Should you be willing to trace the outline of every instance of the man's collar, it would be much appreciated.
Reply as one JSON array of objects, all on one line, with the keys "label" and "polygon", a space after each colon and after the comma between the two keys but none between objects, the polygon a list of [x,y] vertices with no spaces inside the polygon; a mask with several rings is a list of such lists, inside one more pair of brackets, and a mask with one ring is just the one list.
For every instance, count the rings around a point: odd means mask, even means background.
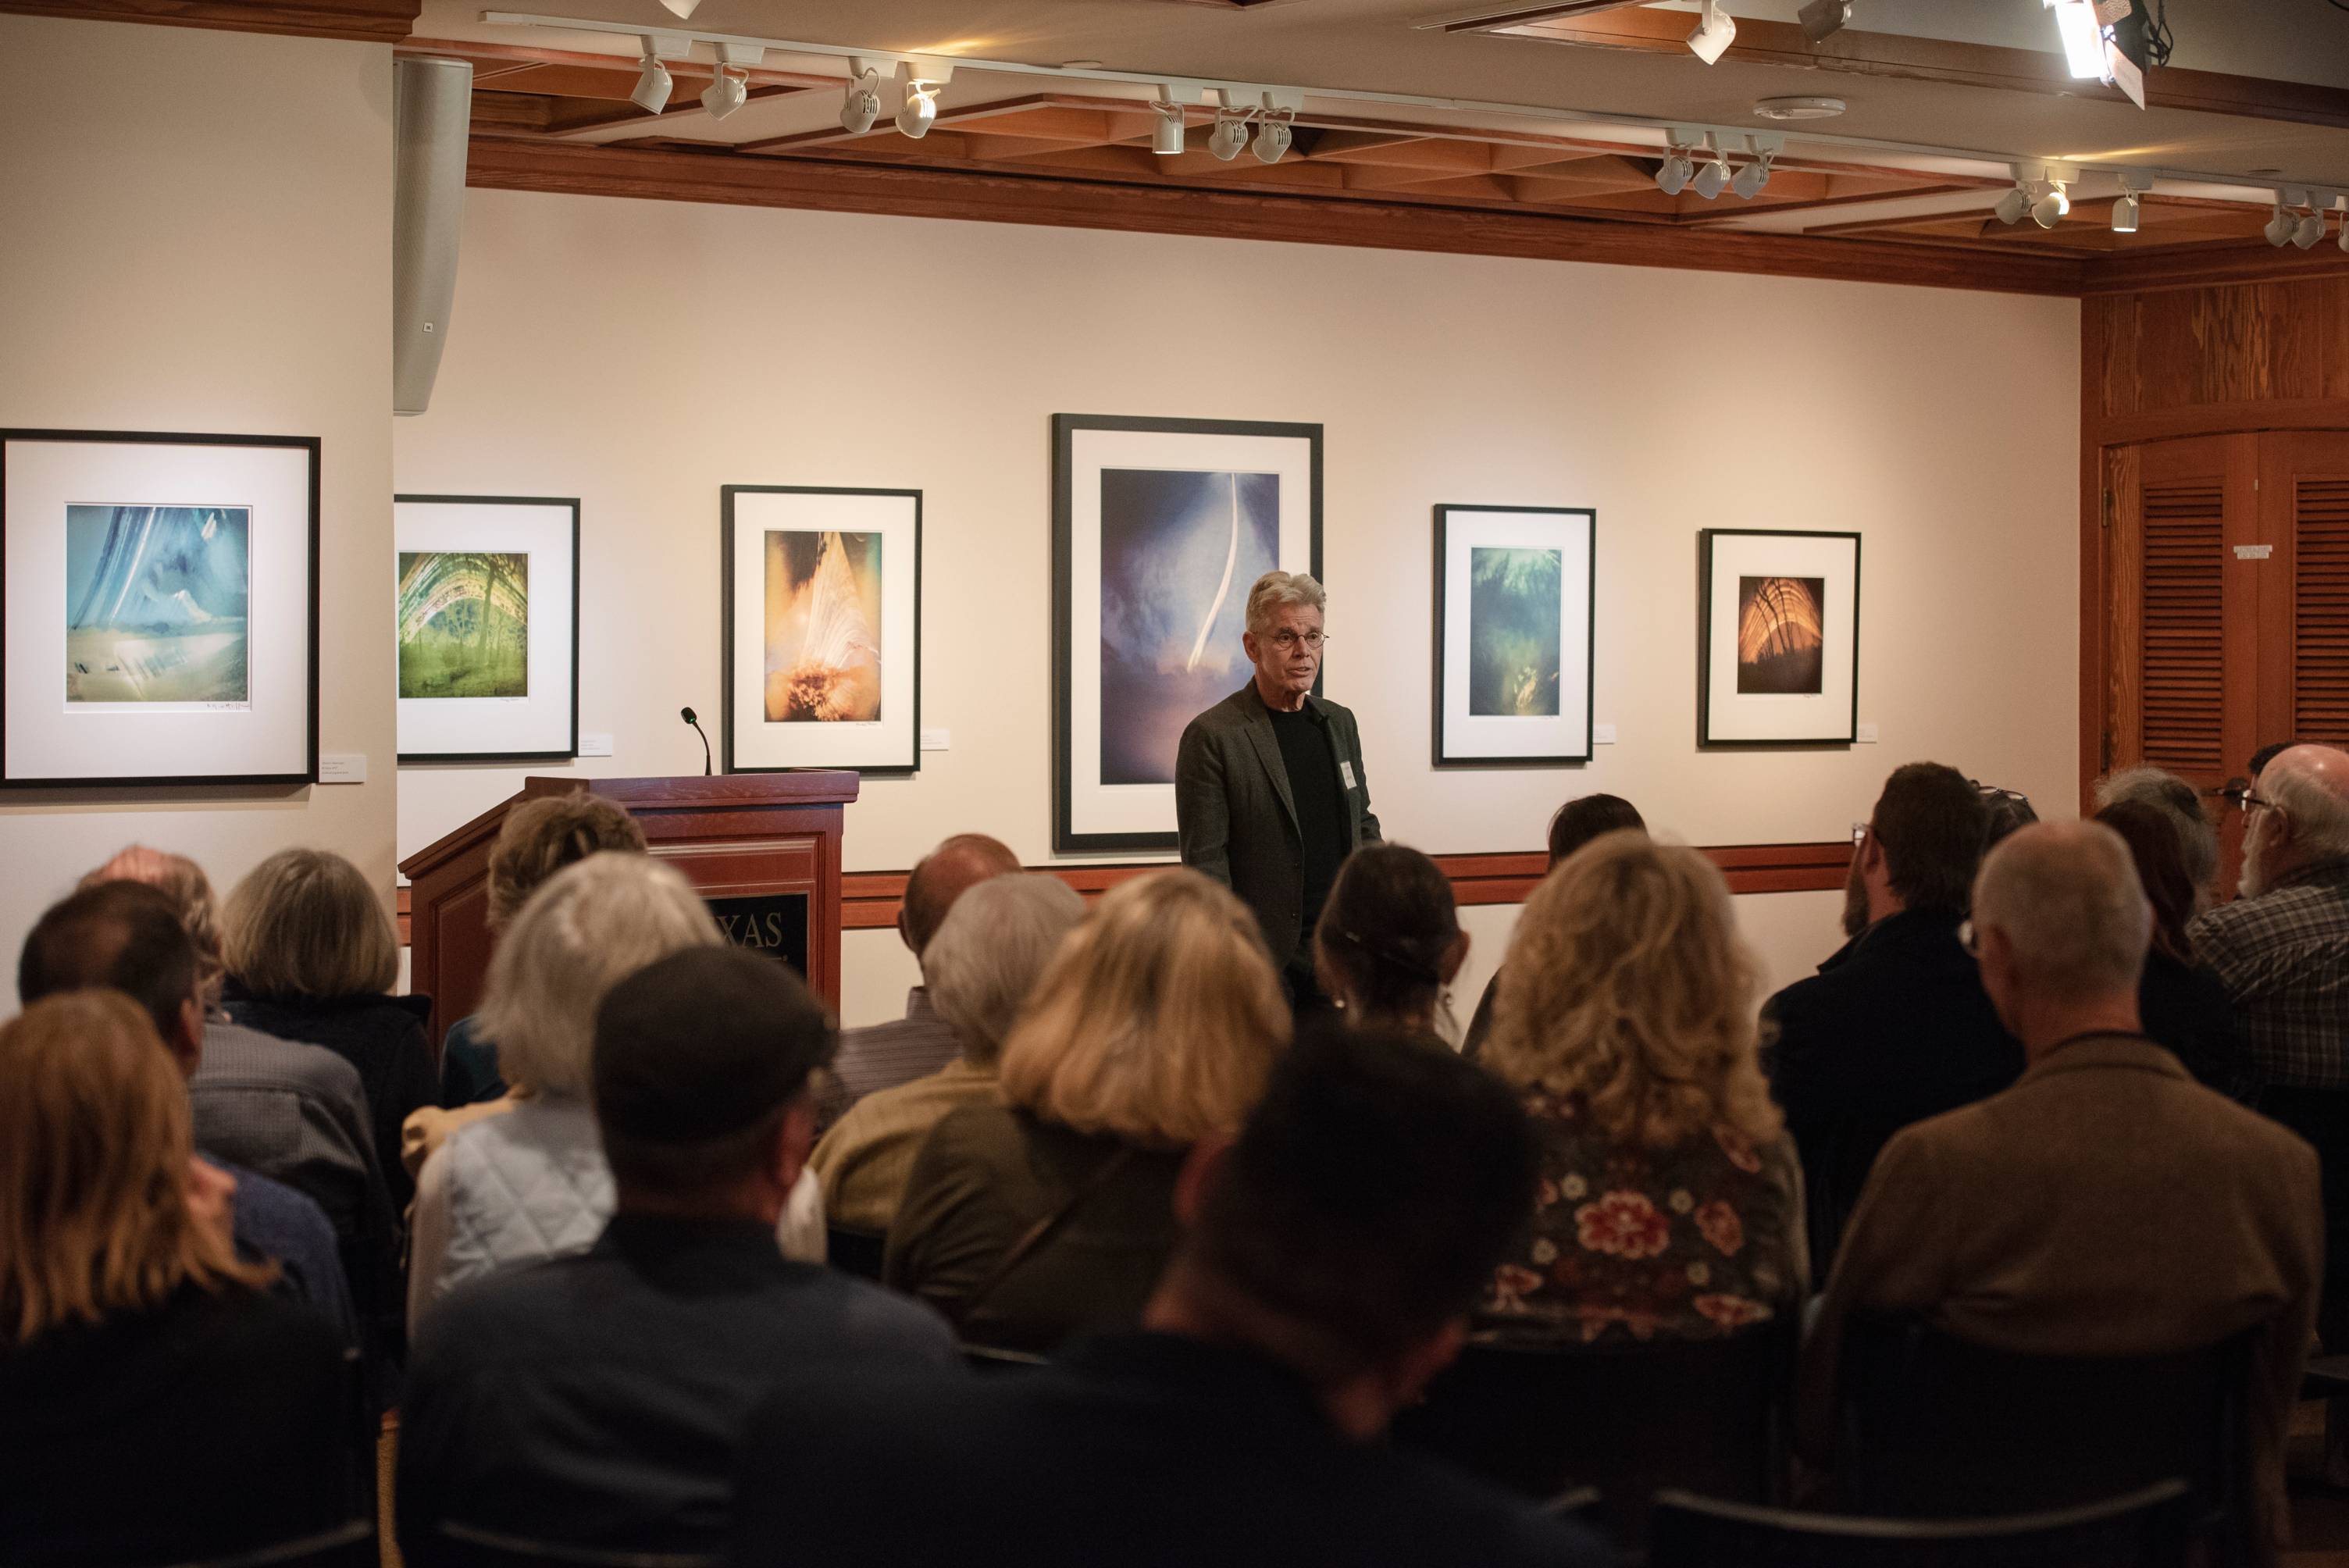
[{"label": "man's collar", "polygon": [[2115,1033],[2081,1036],[2028,1064],[2019,1082],[2026,1082],[2058,1073],[2085,1070],[2130,1070],[2153,1072],[2160,1076],[2190,1080],[2190,1074],[2172,1053],[2142,1034]]}]

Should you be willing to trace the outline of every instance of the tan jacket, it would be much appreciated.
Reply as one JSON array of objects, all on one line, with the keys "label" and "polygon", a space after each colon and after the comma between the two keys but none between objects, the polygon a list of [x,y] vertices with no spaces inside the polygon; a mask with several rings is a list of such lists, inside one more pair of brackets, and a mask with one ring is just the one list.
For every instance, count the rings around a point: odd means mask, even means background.
[{"label": "tan jacket", "polygon": [[2142,1357],[2192,1350],[2260,1324],[2249,1405],[2254,1477],[2269,1539],[2284,1541],[2283,1445],[2315,1316],[2323,1259],[2323,1215],[2316,1153],[2284,1129],[2196,1084],[2174,1056],[2140,1037],[2118,1036],[2080,1040],[2034,1062],[2010,1090],[1905,1129],[1878,1155],[1853,1213],[1804,1355],[1797,1430],[1806,1452],[1823,1459],[1833,1427],[1837,1357],[1846,1318],[1855,1311],[1925,1312],[1936,1327],[1975,1343],[2027,1355]]}]

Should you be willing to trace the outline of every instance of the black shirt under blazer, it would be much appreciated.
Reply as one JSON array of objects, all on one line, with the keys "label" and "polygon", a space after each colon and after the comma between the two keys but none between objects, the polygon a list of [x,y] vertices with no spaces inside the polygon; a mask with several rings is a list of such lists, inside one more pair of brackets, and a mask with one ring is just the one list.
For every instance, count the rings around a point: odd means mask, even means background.
[{"label": "black shirt under blazer", "polygon": [[[1306,893],[1305,852],[1296,800],[1269,712],[1252,683],[1190,721],[1180,741],[1174,785],[1182,862],[1229,886],[1257,917],[1276,967],[1285,966],[1299,950]],[[1381,840],[1380,824],[1372,812],[1357,721],[1350,709],[1309,694],[1305,709],[1325,724],[1346,810],[1349,851]]]}]

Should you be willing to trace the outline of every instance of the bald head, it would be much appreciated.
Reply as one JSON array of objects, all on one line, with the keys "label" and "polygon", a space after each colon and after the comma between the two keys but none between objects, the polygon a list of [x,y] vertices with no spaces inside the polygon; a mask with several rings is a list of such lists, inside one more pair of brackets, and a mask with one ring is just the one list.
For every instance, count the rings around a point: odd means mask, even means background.
[{"label": "bald head", "polygon": [[2255,794],[2261,803],[2247,833],[2241,890],[2246,896],[2259,896],[2280,877],[2307,866],[2349,857],[2349,754],[2330,747],[2297,744],[2276,756],[2260,774]]},{"label": "bald head", "polygon": [[2111,829],[2093,822],[2034,823],[2010,835],[1987,857],[1973,894],[1973,919],[1986,983],[2005,1016],[2009,1009],[2002,990],[2024,1002],[2078,1006],[2136,994],[2150,939],[2152,915],[2126,842]]},{"label": "bald head", "polygon": [[1018,857],[1002,842],[984,834],[965,834],[948,838],[916,865],[909,876],[899,921],[900,934],[908,947],[919,959],[960,894],[978,883],[1021,870]]}]

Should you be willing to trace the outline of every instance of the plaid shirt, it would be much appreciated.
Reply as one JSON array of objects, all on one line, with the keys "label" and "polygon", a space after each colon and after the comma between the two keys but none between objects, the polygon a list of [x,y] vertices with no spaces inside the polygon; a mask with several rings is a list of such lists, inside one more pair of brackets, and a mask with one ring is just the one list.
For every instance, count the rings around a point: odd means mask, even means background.
[{"label": "plaid shirt", "polygon": [[2200,959],[2216,973],[2235,1006],[2252,1067],[2265,1085],[2349,1089],[2349,861],[2332,861],[2306,867],[2281,878],[2267,892],[2212,909],[2196,919],[2189,930]]}]

